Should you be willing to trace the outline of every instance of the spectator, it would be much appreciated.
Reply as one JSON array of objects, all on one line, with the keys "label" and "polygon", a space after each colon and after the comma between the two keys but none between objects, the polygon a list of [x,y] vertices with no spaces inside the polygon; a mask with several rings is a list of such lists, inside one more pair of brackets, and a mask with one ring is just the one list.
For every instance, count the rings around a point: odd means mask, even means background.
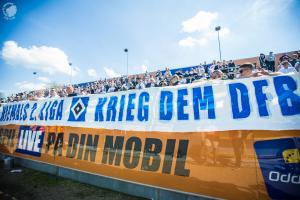
[{"label": "spectator", "polygon": [[50,98],[59,98],[59,96],[57,94],[55,89],[53,87],[50,91],[49,99]]},{"label": "spectator", "polygon": [[300,59],[295,65],[295,69],[299,72],[300,72]]},{"label": "spectator", "polygon": [[270,52],[268,56],[266,57],[266,61],[267,69],[270,71],[275,72],[275,62],[276,58],[275,54],[272,53],[274,52]]},{"label": "spectator", "polygon": [[96,90],[97,95],[98,94],[102,94],[106,93],[106,90],[103,83],[101,82],[102,83],[98,83],[98,88]]},{"label": "spectator", "polygon": [[114,80],[112,80],[109,84],[109,89],[108,87],[107,93],[115,92],[116,89]]},{"label": "spectator", "polygon": [[223,74],[220,70],[216,70],[212,73],[211,78],[211,79],[216,80],[221,80],[223,76]]},{"label": "spectator", "polygon": [[296,63],[299,62],[298,55],[299,54],[294,53],[296,54],[293,54],[289,61],[290,64],[294,67],[295,67]]},{"label": "spectator", "polygon": [[283,64],[287,62],[289,66],[290,67],[294,67],[287,61],[289,60],[285,60],[283,61],[276,67],[276,71],[278,71],[283,68],[284,68]]},{"label": "spectator", "polygon": [[200,64],[201,65],[197,68],[196,73],[196,77],[195,75],[196,80],[205,79],[206,75],[205,74],[205,67],[204,66]]},{"label": "spectator", "polygon": [[239,79],[240,78],[245,78],[256,77],[266,75],[278,75],[275,73],[270,73],[264,70],[263,68],[259,67],[255,70],[257,71],[253,71],[253,64],[249,63],[245,63],[241,65],[239,69],[240,69]]},{"label": "spectator", "polygon": [[170,81],[170,86],[175,86],[179,84],[180,82],[180,77],[176,74],[175,74]]},{"label": "spectator", "polygon": [[184,80],[185,78],[185,83],[191,83],[190,75],[188,70],[187,69],[183,75]]},{"label": "spectator", "polygon": [[287,54],[286,53],[282,55],[279,59],[280,63],[286,60],[288,61],[291,57]]},{"label": "spectator", "polygon": [[146,88],[155,87],[156,87],[155,81],[156,82],[153,76],[150,76],[150,78],[147,83],[146,86]]},{"label": "spectator", "polygon": [[279,71],[281,73],[286,74],[291,73],[295,73],[297,72],[295,68],[287,61],[286,60],[282,62],[281,65],[282,66]]},{"label": "spectator", "polygon": [[201,77],[204,73],[205,75],[205,66],[200,63],[200,64],[197,69],[198,75],[201,75]]},{"label": "spectator", "polygon": [[42,90],[38,90],[36,93],[35,100],[41,100],[45,99],[44,96],[44,91]]},{"label": "spectator", "polygon": [[28,93],[30,94],[27,94],[27,100],[30,101],[34,100],[33,94],[32,93]]},{"label": "spectator", "polygon": [[159,86],[162,87],[168,86],[168,84],[166,80],[163,80],[161,81]]},{"label": "spectator", "polygon": [[227,74],[228,72],[228,65],[226,61],[224,59],[221,65],[221,69],[220,67],[222,73]]},{"label": "spectator", "polygon": [[142,79],[140,78],[137,79],[138,83],[135,88],[138,89],[144,89],[145,88],[145,84],[144,84]]},{"label": "spectator", "polygon": [[58,96],[61,98],[65,97],[67,95],[65,95],[63,90],[59,90],[58,92]]},{"label": "spectator", "polygon": [[219,67],[217,67],[217,63],[214,59],[213,62],[208,68],[208,73],[210,76],[213,72],[215,70]]},{"label": "spectator", "polygon": [[69,85],[71,86],[67,86],[66,90],[67,94],[67,97],[70,97],[77,96],[77,93],[74,92],[74,90],[73,86]]},{"label": "spectator", "polygon": [[87,95],[89,90],[87,89],[89,88],[84,88],[82,89],[81,90],[80,95]]},{"label": "spectator", "polygon": [[166,83],[169,83],[172,77],[172,74],[169,68],[166,68],[164,75],[164,79],[168,82]]},{"label": "spectator", "polygon": [[156,73],[156,77],[161,77],[162,75],[162,73],[159,69]]},{"label": "spectator", "polygon": [[[234,79],[237,74],[237,67],[231,59],[228,63],[224,59],[223,62],[219,62],[213,61],[213,63],[207,65],[205,62],[196,67],[188,68],[177,70],[173,76],[171,70],[167,67],[163,75],[159,70],[155,73],[148,73],[147,71],[141,76],[123,77],[106,80],[106,79],[93,82],[76,85],[65,86],[61,88],[57,88],[28,92],[19,93],[2,100],[3,103],[8,102],[28,100],[44,99],[45,97],[53,98],[92,94],[101,94],[109,92],[124,91],[134,89],[141,89],[153,87],[163,87],[165,86],[191,83],[207,79]],[[284,61],[289,61],[292,63],[283,62],[276,67],[276,71],[281,71],[277,73],[272,73],[264,70],[264,68],[273,71],[273,65],[272,61],[275,61],[275,55],[271,52],[267,57],[260,53],[260,64],[254,68],[252,63],[246,63],[240,67],[240,71],[239,78],[253,77],[265,75],[275,75],[292,72],[299,71],[300,67],[299,59],[300,52],[293,54],[292,58],[286,54],[279,58]],[[35,96],[32,94],[36,93]]]},{"label": "spectator", "polygon": [[230,60],[228,63],[228,74],[227,72],[228,79],[234,79],[235,75],[236,66],[234,62],[232,61],[234,60]]},{"label": "spectator", "polygon": [[268,70],[268,68],[266,64],[266,57],[262,52],[259,57],[259,60],[261,68],[263,68],[267,70]]}]

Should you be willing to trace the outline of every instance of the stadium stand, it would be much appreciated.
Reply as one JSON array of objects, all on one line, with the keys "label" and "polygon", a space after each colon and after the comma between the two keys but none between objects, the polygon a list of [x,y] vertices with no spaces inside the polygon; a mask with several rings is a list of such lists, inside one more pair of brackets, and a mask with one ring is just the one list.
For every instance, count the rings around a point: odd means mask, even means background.
[{"label": "stadium stand", "polygon": [[27,91],[12,95],[6,98],[1,98],[0,103],[28,100],[35,100],[49,98],[55,98],[71,96],[94,94],[99,94],[136,89],[142,89],[152,87],[158,87],[173,86],[181,84],[185,84],[202,81],[219,79],[223,80],[241,78],[247,78],[268,75],[277,75],[290,72],[300,72],[300,51],[293,51],[291,52],[275,54],[271,52],[267,55],[261,53],[259,57],[252,57],[250,58],[218,62],[214,60],[211,64],[201,63],[198,65],[186,67],[175,67],[171,69],[167,68],[164,70],[141,74],[125,76],[109,79],[99,80],[91,82],[82,83],[65,86],[61,86],[53,88],[48,88],[44,90],[32,91]]}]

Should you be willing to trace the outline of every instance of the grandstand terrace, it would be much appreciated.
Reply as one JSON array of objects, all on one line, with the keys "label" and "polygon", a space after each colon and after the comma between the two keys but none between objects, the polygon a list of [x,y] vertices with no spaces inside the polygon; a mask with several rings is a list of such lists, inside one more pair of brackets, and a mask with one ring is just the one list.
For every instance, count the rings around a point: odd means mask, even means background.
[{"label": "grandstand terrace", "polygon": [[176,66],[169,68],[162,69],[157,71],[131,75],[102,80],[97,80],[95,81],[62,86],[48,88],[44,90],[34,91],[26,91],[9,96],[11,97],[1,99],[1,103],[26,100],[34,100],[46,98],[62,97],[71,96],[92,94],[107,93],[135,89],[141,89],[149,87],[157,87],[172,86],[180,84],[186,84],[198,81],[202,81],[214,79],[219,79],[223,80],[241,78],[239,67],[246,63],[251,63],[253,66],[253,71],[259,72],[258,76],[263,75],[270,75],[267,73],[273,73],[273,75],[278,75],[283,61],[287,61],[291,65],[289,62],[292,62],[293,56],[297,55],[293,68],[299,72],[300,62],[300,50],[285,52],[276,54],[275,67],[275,72],[261,66],[259,56],[232,60],[233,62],[229,64],[230,61],[216,61],[206,64],[205,63],[192,66],[186,66],[182,67]]}]

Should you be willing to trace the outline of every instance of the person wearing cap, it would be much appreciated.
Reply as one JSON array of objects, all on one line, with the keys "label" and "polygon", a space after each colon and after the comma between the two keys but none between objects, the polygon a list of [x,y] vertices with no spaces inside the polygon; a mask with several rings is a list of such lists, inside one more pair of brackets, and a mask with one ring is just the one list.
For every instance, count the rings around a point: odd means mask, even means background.
[{"label": "person wearing cap", "polygon": [[293,67],[289,62],[288,60],[283,60],[283,61],[279,63],[280,64],[276,67],[276,71],[279,72],[279,70],[280,70],[285,67],[283,65],[286,63],[288,63],[289,66],[287,67]]},{"label": "person wearing cap", "polygon": [[285,60],[285,62],[284,60],[281,64],[281,67],[278,72],[284,74],[292,73],[296,73],[297,71],[289,62]]},{"label": "person wearing cap", "polygon": [[291,57],[286,53],[284,53],[279,59],[280,62],[283,62],[285,60],[289,60]]}]

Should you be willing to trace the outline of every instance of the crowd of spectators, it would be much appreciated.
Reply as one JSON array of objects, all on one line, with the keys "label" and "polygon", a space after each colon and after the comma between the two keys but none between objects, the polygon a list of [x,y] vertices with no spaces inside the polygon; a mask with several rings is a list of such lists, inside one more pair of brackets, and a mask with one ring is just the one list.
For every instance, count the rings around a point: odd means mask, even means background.
[{"label": "crowd of spectators", "polygon": [[300,52],[297,52],[291,55],[285,54],[279,58],[279,63],[276,67],[276,55],[271,52],[268,55],[260,54],[259,59],[259,63],[245,63],[239,66],[235,64],[233,60],[220,62],[214,61],[210,64],[205,63],[195,67],[178,69],[177,71],[172,70],[173,74],[169,68],[167,68],[163,71],[158,70],[157,72],[148,73],[148,72],[140,75],[124,76],[116,78],[95,81],[87,84],[71,85],[41,90],[18,93],[9,97],[0,99],[2,103],[27,100],[36,100],[48,98],[58,98],[92,94],[100,94],[137,89],[141,89],[153,87],[159,87],[172,86],[191,83],[208,80],[215,80],[217,79],[222,80],[254,77],[268,75],[275,75],[291,73],[296,73],[300,71]]}]

